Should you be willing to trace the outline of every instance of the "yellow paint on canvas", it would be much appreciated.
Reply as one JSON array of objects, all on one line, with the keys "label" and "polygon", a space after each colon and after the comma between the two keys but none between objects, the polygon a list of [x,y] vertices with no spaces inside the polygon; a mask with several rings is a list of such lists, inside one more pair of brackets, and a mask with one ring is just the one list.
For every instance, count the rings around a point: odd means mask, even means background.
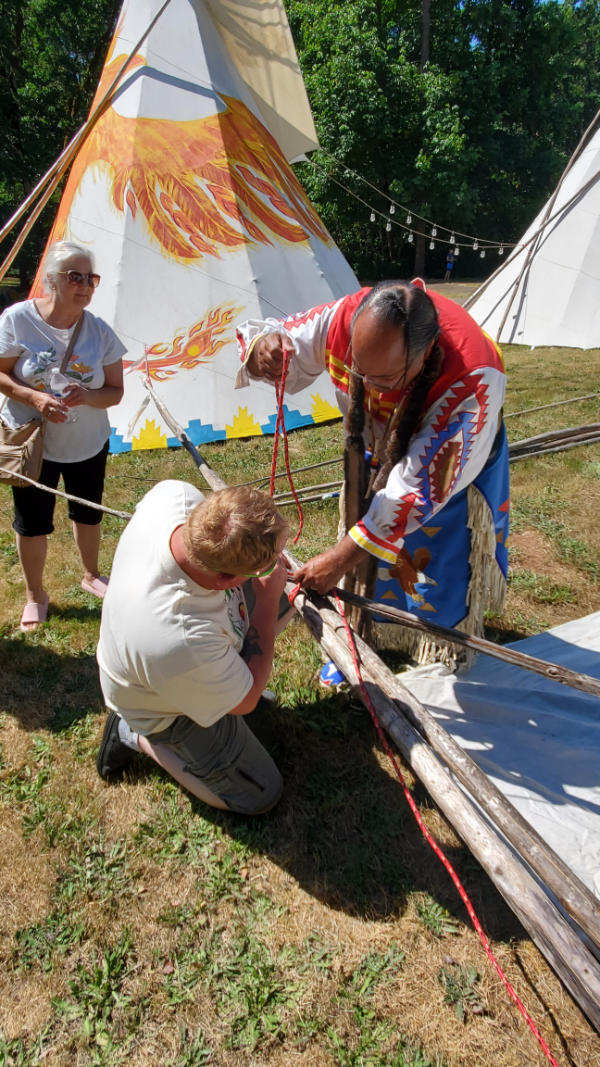
[{"label": "yellow paint on canvas", "polygon": [[227,438],[239,438],[249,436],[262,435],[262,430],[260,425],[255,419],[253,415],[249,414],[247,407],[239,407],[237,413],[234,417],[231,425],[226,424],[225,429]]},{"label": "yellow paint on canvas", "polygon": [[341,417],[341,413],[337,405],[332,405],[318,394],[313,394],[311,398],[312,402],[311,412],[315,423],[318,423]]},{"label": "yellow paint on canvas", "polygon": [[132,450],[142,450],[167,447],[167,436],[155,422],[153,419],[147,419],[143,427],[140,431],[132,440]]}]

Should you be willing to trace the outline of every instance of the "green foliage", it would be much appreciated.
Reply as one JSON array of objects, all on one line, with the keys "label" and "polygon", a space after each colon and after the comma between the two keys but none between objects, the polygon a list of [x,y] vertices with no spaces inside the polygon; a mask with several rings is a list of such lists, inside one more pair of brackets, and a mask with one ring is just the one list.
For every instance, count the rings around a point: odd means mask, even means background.
[{"label": "green foliage", "polygon": [[105,844],[104,833],[100,832],[94,837],[88,835],[85,839],[78,841],[57,881],[57,896],[65,903],[79,899],[95,900],[104,905],[114,906],[118,898],[131,892],[132,872],[127,863],[127,851],[125,839],[120,839],[109,847]]},{"label": "green foliage", "polygon": [[122,985],[129,970],[132,953],[132,945],[129,931],[124,929],[112,947],[107,948],[102,955],[97,955],[95,961],[88,967],[81,963],[77,965],[75,978],[69,981],[70,996],[67,1000],[55,999],[53,1005],[58,1015],[78,1023],[80,1037],[98,1053],[101,1058],[94,1057],[93,1063],[105,1063],[110,1054],[118,1050],[124,1052],[115,1033],[113,1016],[126,1011],[131,1003],[130,997],[122,992]]},{"label": "green foliage", "polygon": [[18,969],[26,971],[37,965],[45,972],[51,972],[54,968],[56,954],[64,955],[83,940],[86,928],[85,923],[69,912],[62,910],[51,913],[42,921],[17,931],[15,935],[16,945],[13,956],[13,963]]},{"label": "green foliage", "polygon": [[36,1067],[45,1058],[47,1047],[48,1027],[30,1043],[26,1043],[21,1037],[6,1039],[0,1030],[0,1067]]},{"label": "green foliage", "polygon": [[374,952],[367,955],[352,975],[348,987],[348,993],[354,997],[361,998],[372,995],[375,989],[386,982],[391,982],[404,959],[404,954],[397,945],[392,944],[384,954]]},{"label": "green foliage", "polygon": [[180,1028],[180,1052],[176,1059],[171,1061],[171,1067],[202,1067],[213,1062],[213,1049],[206,1042],[201,1029],[192,1037],[187,1028],[182,1024]]},{"label": "green foliage", "polygon": [[340,1067],[433,1067],[432,1061],[424,1056],[420,1050],[398,1033],[397,1028],[388,1020],[382,1018],[373,1005],[374,996],[385,985],[393,982],[405,957],[399,946],[392,944],[385,953],[368,953],[350,976],[340,993],[340,999],[348,1004],[352,1017],[352,1024],[344,1034],[330,1026],[327,1031],[331,1051]]},{"label": "green foliage", "polygon": [[[56,0],[2,0],[0,7],[2,18],[2,32],[0,39],[0,216],[3,220],[11,214],[57,157],[86,118],[108,48],[120,6],[120,0],[70,0],[68,5]],[[43,245],[45,229],[50,225],[57,201],[56,196],[44,218],[45,223],[28,243],[19,259],[23,275],[30,275],[36,258]]]},{"label": "green foliage", "polygon": [[417,910],[421,923],[432,933],[440,939],[446,935],[458,934],[460,929],[460,923],[450,915],[447,909],[434,900],[431,896],[426,896],[425,899],[417,904]]},{"label": "green foliage", "polygon": [[457,1018],[461,1021],[465,1021],[467,1014],[484,1015],[485,1008],[476,986],[481,979],[475,967],[469,965],[459,966],[456,962],[441,968],[438,974],[438,979],[444,990],[444,1003],[454,1006]]},{"label": "green foliage", "polygon": [[[431,219],[497,240],[516,240],[549,194],[582,132],[599,106],[600,94],[593,76],[600,56],[600,19],[597,4],[535,0],[513,3],[508,0],[441,0],[431,7],[431,37],[422,63],[421,4],[389,0],[350,0],[341,20],[337,0],[285,0],[323,151],[298,168],[301,178],[339,244],[364,280],[411,272],[417,248],[416,272],[443,273],[445,246],[438,244],[430,253],[424,241],[408,244],[399,227],[387,233],[381,220],[370,226],[368,210],[334,182],[336,178],[386,215],[389,205],[352,175],[353,170],[389,196]],[[461,273],[482,273],[490,264],[465,248],[460,259]]]},{"label": "green foliage", "polygon": [[516,591],[527,593],[532,599],[540,603],[557,604],[572,603],[574,599],[574,591],[569,585],[556,583],[546,575],[539,575],[532,571],[522,570],[512,570],[509,576],[509,581],[512,587]]}]

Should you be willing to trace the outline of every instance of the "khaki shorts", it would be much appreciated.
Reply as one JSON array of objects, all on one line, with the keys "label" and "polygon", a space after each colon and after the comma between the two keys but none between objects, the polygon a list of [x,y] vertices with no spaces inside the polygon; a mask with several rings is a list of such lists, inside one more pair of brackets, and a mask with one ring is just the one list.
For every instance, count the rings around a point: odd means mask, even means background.
[{"label": "khaki shorts", "polygon": [[165,745],[185,762],[185,770],[200,779],[204,785],[224,801],[231,811],[247,814],[259,814],[269,810],[279,801],[283,788],[283,781],[276,764],[246,724],[243,716],[227,714],[210,727],[202,727],[186,716],[180,716],[166,729],[146,736],[151,743]]}]

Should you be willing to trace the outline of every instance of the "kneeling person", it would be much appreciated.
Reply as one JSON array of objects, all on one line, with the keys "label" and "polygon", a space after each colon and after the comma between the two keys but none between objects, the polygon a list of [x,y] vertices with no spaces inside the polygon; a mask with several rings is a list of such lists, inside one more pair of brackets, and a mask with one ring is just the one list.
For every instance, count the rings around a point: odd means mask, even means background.
[{"label": "kneeling person", "polygon": [[[246,486],[219,490],[206,498],[190,483],[170,480],[159,483],[142,499],[118,544],[104,603],[97,655],[101,686],[109,713],[96,766],[103,779],[122,773],[137,749],[149,755],[192,793],[213,807],[255,815],[270,810],[281,797],[282,779],[276,765],[242,719],[256,707],[271,671],[276,633],[282,628],[277,615],[287,573],[280,557],[287,539],[287,524],[268,496]],[[251,586],[252,609],[249,613],[242,585]]]}]

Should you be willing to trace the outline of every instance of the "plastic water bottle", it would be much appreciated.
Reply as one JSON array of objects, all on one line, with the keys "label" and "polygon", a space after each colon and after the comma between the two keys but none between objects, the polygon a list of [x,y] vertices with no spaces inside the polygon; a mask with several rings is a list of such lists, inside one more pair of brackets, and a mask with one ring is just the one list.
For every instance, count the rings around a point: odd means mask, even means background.
[{"label": "plastic water bottle", "polygon": [[[49,389],[53,396],[62,399],[65,395],[66,387],[72,384],[72,380],[62,374],[58,368],[54,367],[50,372],[49,379]],[[66,421],[69,423],[77,422],[77,417],[70,410]]]}]

